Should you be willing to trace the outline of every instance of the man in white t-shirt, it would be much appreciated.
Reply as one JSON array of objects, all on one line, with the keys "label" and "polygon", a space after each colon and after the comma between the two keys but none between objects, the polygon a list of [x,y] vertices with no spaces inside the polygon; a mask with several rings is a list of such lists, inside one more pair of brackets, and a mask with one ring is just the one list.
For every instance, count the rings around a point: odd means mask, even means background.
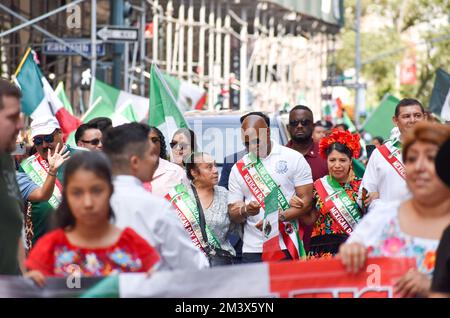
[{"label": "man in white t-shirt", "polygon": [[[292,206],[283,212],[279,213],[279,222],[287,222],[297,220],[302,213],[309,212],[311,208],[313,184],[311,171],[310,167],[302,155],[296,151],[278,144],[270,140],[270,119],[261,112],[253,112],[241,117],[243,141],[250,153],[244,156],[244,161],[252,154],[259,158],[270,176],[278,186],[288,201],[295,195],[303,201],[303,206]],[[231,170],[229,181],[229,212],[231,219],[235,222],[244,224],[243,245],[243,254],[242,263],[260,262],[262,258],[264,235],[261,229],[264,216],[264,211],[248,187],[238,169],[236,163]],[[286,259],[292,259],[282,239],[279,246],[284,252]]]},{"label": "man in white t-shirt", "polygon": [[414,127],[416,123],[425,119],[425,115],[423,106],[418,100],[405,98],[398,103],[395,110],[395,114],[392,120],[399,130],[400,134],[399,138],[394,138],[387,141],[379,148],[375,149],[370,158],[363,177],[359,195],[359,200],[363,200],[365,205],[369,207],[369,212],[381,201],[385,201],[402,200],[410,196],[404,177],[405,177],[404,168],[401,156],[401,144],[403,136],[407,133]]}]

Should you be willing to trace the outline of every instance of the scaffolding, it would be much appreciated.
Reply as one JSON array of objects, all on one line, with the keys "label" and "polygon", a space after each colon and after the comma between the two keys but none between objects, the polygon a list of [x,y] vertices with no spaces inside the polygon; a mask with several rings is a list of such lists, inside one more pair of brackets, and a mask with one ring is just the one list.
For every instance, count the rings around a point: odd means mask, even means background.
[{"label": "scaffolding", "polygon": [[[111,83],[113,68],[119,68],[122,82],[121,89],[143,96],[148,96],[148,77],[151,63],[155,63],[166,73],[206,89],[208,96],[207,108],[239,109],[243,110],[256,109],[271,111],[279,110],[286,104],[307,103],[319,117],[323,97],[327,89],[321,84],[330,74],[330,62],[334,53],[335,36],[339,31],[339,26],[288,8],[275,1],[233,0],[129,0],[134,12],[128,19],[128,24],[139,29],[139,41],[123,44],[122,64],[112,62],[111,54],[113,45],[108,44],[107,54],[100,58],[93,49],[89,55],[80,51],[78,55],[55,57],[43,57],[42,67],[45,75],[52,71],[55,75],[55,81],[63,80],[70,93],[72,105],[81,112],[80,105],[85,97],[80,87],[80,74],[90,67],[91,73]],[[0,52],[2,77],[12,74],[28,44],[39,52],[45,38],[50,38],[63,45],[69,45],[65,40],[70,37],[89,38],[93,47],[104,42],[96,37],[97,26],[110,24],[110,4],[113,0],[36,1],[4,0],[0,6]],[[67,9],[78,5],[83,18],[79,29],[69,29],[65,23],[68,13]],[[314,3],[328,2],[332,4],[337,1],[315,1]]]}]

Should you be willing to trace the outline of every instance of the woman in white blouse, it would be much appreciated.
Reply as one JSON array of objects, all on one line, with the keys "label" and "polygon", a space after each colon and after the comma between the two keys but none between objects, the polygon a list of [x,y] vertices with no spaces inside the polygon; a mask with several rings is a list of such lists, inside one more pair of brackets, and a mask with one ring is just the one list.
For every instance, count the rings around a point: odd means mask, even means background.
[{"label": "woman in white blouse", "polygon": [[341,245],[338,255],[349,272],[358,272],[363,268],[368,256],[405,257],[412,257],[416,259],[417,269],[406,274],[396,282],[394,291],[401,297],[427,297],[430,291],[431,279],[435,263],[435,255],[439,240],[444,230],[450,222],[450,190],[436,175],[434,160],[439,148],[450,136],[450,127],[445,125],[428,123],[424,122],[417,125],[410,135],[406,139],[403,146],[403,159],[407,176],[406,181],[413,198],[406,200],[398,197],[399,201],[385,202],[372,210],[357,227],[345,244]]}]

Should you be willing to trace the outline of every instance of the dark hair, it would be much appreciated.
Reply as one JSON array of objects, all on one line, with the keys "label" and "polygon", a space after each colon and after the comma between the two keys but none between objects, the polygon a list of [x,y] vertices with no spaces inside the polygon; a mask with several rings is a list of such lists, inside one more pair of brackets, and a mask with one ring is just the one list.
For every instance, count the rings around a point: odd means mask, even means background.
[{"label": "dark hair", "polygon": [[377,136],[372,139],[374,140],[376,140],[381,144],[385,143],[384,142],[384,140],[381,136]]},{"label": "dark hair", "polygon": [[340,124],[336,124],[335,127],[335,128],[340,127],[341,127],[345,130],[347,131],[349,128],[349,126],[347,124],[343,123],[338,123]]},{"label": "dark hair", "polygon": [[100,129],[99,130],[103,133],[105,133],[106,130],[112,127],[112,121],[110,118],[106,117],[97,117],[92,119],[87,123],[90,125],[94,128]]},{"label": "dark hair", "polygon": [[22,96],[22,94],[19,88],[15,85],[10,82],[6,79],[4,78],[0,78],[0,110],[4,108],[3,100],[3,96],[6,96],[15,97],[20,100]]},{"label": "dark hair", "polygon": [[191,170],[193,170],[197,169],[198,160],[197,159],[198,157],[206,155],[208,153],[200,152],[192,152],[186,159],[184,162],[186,171],[187,178],[191,181],[195,180],[194,179],[193,174],[192,176]]},{"label": "dark hair", "polygon": [[145,124],[133,122],[134,123],[129,123],[108,129],[103,137],[103,150],[110,160],[113,167],[119,167],[123,168],[129,166],[129,158],[134,155],[142,158],[144,154],[148,149],[149,145],[149,141],[148,136],[151,128]]},{"label": "dark hair", "polygon": [[302,110],[310,112],[313,117],[313,113],[309,107],[302,105],[297,105],[293,107],[290,111],[290,113],[291,113],[297,110]]},{"label": "dark hair", "polygon": [[327,157],[328,157],[333,150],[335,150],[341,153],[347,155],[351,160],[353,156],[352,153],[352,152],[346,145],[336,142],[335,142],[328,147],[325,152]]},{"label": "dark hair", "polygon": [[168,159],[166,145],[165,138],[162,132],[157,128],[153,126],[150,126],[150,132],[153,131],[155,131],[158,136],[158,137],[160,140],[160,152],[159,157],[166,160]]},{"label": "dark hair", "polygon": [[177,135],[182,134],[187,138],[190,140],[191,150],[192,152],[196,152],[198,147],[197,146],[196,139],[194,131],[188,128],[180,128],[173,134],[172,139]]},{"label": "dark hair", "polygon": [[83,124],[81,124],[77,129],[75,133],[75,143],[77,144],[87,130],[92,129],[100,129],[95,125],[87,123]]},{"label": "dark hair", "polygon": [[319,120],[314,123],[314,127],[322,127],[327,129],[328,130],[332,128],[333,126],[333,124],[329,121],[323,120]]},{"label": "dark hair", "polygon": [[[64,179],[62,195],[62,201],[54,215],[54,223],[55,227],[60,228],[72,227],[75,225],[76,221],[68,204],[66,189],[73,174],[79,170],[86,170],[94,173],[98,177],[106,181],[110,186],[112,191],[113,189],[111,167],[107,157],[103,153],[91,151],[79,151],[72,156],[65,164],[64,173]],[[110,206],[110,211],[109,218],[114,218],[113,211]]]},{"label": "dark hair", "polygon": [[244,115],[240,118],[240,123],[242,124],[245,119],[250,116],[255,115],[253,116],[258,116],[264,119],[268,127],[270,127],[270,118],[265,114],[261,112],[257,112],[251,112]]},{"label": "dark hair", "polygon": [[414,106],[416,105],[420,107],[422,113],[425,114],[425,111],[423,106],[418,100],[411,98],[405,98],[401,100],[400,101],[396,106],[395,111],[395,117],[398,117],[400,112],[400,109],[401,107]]}]

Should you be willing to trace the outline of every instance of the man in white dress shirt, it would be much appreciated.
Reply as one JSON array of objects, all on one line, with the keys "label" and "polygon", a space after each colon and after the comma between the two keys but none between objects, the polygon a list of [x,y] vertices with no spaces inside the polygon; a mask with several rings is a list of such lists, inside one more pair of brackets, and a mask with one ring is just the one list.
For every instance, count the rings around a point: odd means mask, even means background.
[{"label": "man in white dress shirt", "polygon": [[[295,221],[302,213],[309,212],[311,208],[313,184],[311,171],[310,167],[302,155],[296,151],[278,144],[270,140],[270,122],[268,117],[258,112],[254,112],[241,117],[243,136],[243,141],[249,151],[241,160],[245,161],[250,158],[251,154],[259,158],[270,176],[278,186],[285,198],[289,201],[296,194],[303,202],[302,208],[292,206],[279,214],[279,221],[287,225],[291,221]],[[239,160],[231,170],[229,181],[229,215],[234,222],[244,224],[243,246],[242,263],[262,262],[264,235],[261,229],[264,216],[264,210],[259,203],[245,182],[238,168]],[[292,259],[291,251],[286,246],[284,242],[280,239],[279,244],[287,259]]]},{"label": "man in white dress shirt", "polygon": [[118,227],[130,227],[157,249],[162,259],[159,270],[175,270],[179,269],[190,270],[200,269],[209,267],[209,262],[202,252],[195,247],[177,217],[169,202],[157,197],[145,190],[143,183],[151,180],[158,163],[158,155],[148,137],[150,128],[146,125],[137,123],[130,123],[109,129],[106,133],[103,145],[104,151],[111,160],[114,177],[114,192],[110,202],[115,215],[115,221]]},{"label": "man in white dress shirt", "polygon": [[405,98],[398,103],[395,110],[395,114],[392,119],[394,123],[398,128],[400,133],[399,137],[387,140],[382,146],[374,150],[370,158],[363,177],[359,195],[359,200],[364,200],[365,206],[369,206],[369,212],[378,204],[383,201],[402,200],[410,196],[405,180],[405,172],[401,156],[402,154],[402,142],[403,136],[409,132],[414,127],[416,123],[425,119],[425,114],[423,106],[418,100]]}]

